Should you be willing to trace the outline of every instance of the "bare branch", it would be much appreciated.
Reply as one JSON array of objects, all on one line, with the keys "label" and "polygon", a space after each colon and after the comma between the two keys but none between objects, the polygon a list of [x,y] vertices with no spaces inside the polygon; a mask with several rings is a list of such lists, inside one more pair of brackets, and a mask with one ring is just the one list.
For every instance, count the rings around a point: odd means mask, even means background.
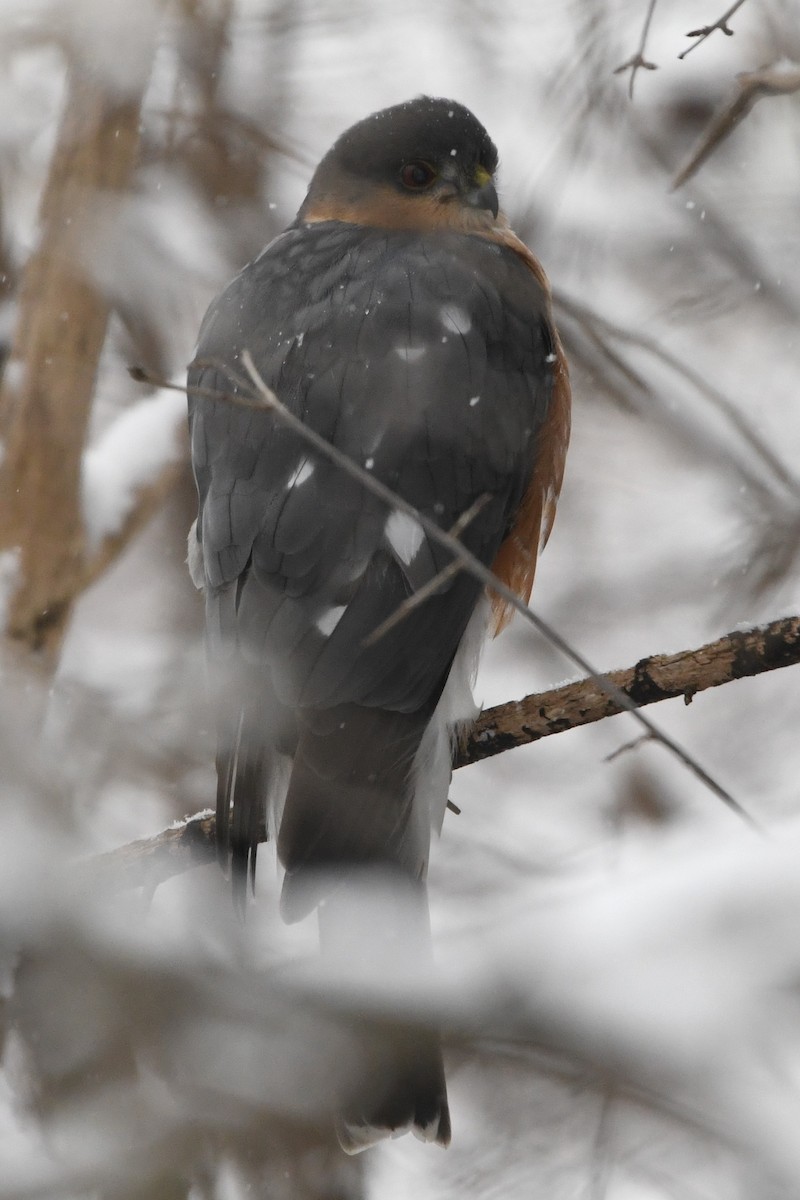
[{"label": "bare branch", "polygon": [[85,873],[81,879],[81,886],[90,886],[112,882],[116,887],[153,889],[160,883],[195,866],[207,865],[216,861],[215,818],[211,809],[194,815],[151,838],[137,840],[112,851],[95,856],[85,864]]},{"label": "bare branch", "polygon": [[[732,632],[704,646],[670,655],[655,655],[641,660],[634,666],[608,675],[629,705],[643,706],[682,696],[687,705],[701,691],[800,663],[800,616],[789,616],[749,630]],[[623,711],[598,685],[597,679],[589,678],[490,708],[478,717],[455,757],[454,768],[463,767],[532,742],[616,715]],[[193,866],[210,864],[215,858],[215,819],[205,811],[149,839],[142,839],[94,858],[86,865],[92,881],[107,879],[122,887],[151,887]]]},{"label": "bare branch", "polygon": [[737,75],[738,91],[732,100],[713,118],[684,166],[675,177],[672,184],[672,190],[676,190],[694,176],[711,155],[749,113],[758,100],[766,96],[785,95],[800,91],[800,65],[787,61],[782,61],[752,72]]},{"label": "bare branch", "polygon": [[657,0],[649,0],[648,9],[642,31],[639,45],[634,55],[615,69],[612,74],[618,75],[630,69],[629,87],[628,92],[630,100],[632,99],[636,74],[639,69],[653,71],[658,69],[657,65],[645,59],[644,54],[648,35]]},{"label": "bare branch", "polygon": [[[699,692],[744,678],[800,663],[800,615],[776,620],[766,626],[730,633],[702,647],[669,655],[656,655],[644,659],[628,669],[610,672],[608,676],[632,704],[643,706],[678,697],[688,704]],[[621,711],[591,679],[584,679],[547,692],[533,695],[487,710],[478,717],[455,761],[457,767],[468,765],[517,746],[529,744],[547,736],[601,720]]]},{"label": "bare branch", "polygon": [[714,31],[719,30],[727,36],[733,36],[734,31],[728,26],[727,22],[743,4],[746,0],[735,0],[728,10],[714,23],[688,32],[685,36],[698,39],[678,56],[680,60],[684,59],[689,53],[709,37]]}]

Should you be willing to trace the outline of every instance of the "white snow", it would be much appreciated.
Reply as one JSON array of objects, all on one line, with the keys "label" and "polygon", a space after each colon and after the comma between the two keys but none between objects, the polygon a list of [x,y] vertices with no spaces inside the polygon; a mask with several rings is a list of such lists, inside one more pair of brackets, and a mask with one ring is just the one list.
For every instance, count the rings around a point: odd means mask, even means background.
[{"label": "white snow", "polygon": [[82,478],[82,504],[89,550],[95,550],[103,539],[119,531],[130,512],[140,490],[155,481],[162,469],[177,459],[179,451],[178,435],[186,422],[186,398],[181,393],[163,390],[124,411],[84,454]]}]

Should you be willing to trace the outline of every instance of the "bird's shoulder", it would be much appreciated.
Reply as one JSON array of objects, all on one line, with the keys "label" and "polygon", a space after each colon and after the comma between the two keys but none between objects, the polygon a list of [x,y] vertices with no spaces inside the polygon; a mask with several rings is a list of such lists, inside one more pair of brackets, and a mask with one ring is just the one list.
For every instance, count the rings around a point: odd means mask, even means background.
[{"label": "bird's shoulder", "polygon": [[247,347],[254,354],[289,355],[298,338],[316,340],[324,351],[337,330],[368,328],[379,351],[397,335],[399,318],[410,319],[416,335],[441,336],[438,323],[444,306],[455,306],[468,317],[472,337],[526,346],[533,336],[533,351],[537,350],[540,324],[547,319],[548,302],[544,286],[511,247],[477,236],[459,233],[375,230],[335,221],[290,226],[238,274],[210,306],[200,332],[196,360],[231,357]]}]

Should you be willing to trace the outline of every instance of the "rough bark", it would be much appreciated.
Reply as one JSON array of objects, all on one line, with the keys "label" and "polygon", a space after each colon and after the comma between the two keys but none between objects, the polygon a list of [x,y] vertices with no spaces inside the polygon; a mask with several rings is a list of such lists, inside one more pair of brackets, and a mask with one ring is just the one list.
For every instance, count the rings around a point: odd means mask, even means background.
[{"label": "rough bark", "polygon": [[[766,626],[730,633],[700,648],[669,655],[655,655],[642,659],[634,667],[608,673],[607,678],[620,689],[637,708],[681,696],[688,705],[696,693],[740,679],[800,662],[800,617],[795,616],[776,620]],[[591,677],[483,711],[471,729],[455,760],[455,767],[468,765],[515,747],[535,742],[544,737],[603,719],[623,711],[622,706]]]}]

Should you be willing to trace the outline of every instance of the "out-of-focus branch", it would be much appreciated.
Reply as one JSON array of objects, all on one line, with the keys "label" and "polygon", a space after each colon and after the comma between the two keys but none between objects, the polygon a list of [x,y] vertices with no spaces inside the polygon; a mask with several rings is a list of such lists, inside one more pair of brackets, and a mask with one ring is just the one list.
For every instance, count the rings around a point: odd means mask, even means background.
[{"label": "out-of-focus branch", "polygon": [[646,380],[609,345],[609,340],[639,348],[686,380],[708,403],[720,413],[767,469],[777,482],[790,491],[794,497],[800,496],[800,480],[781,459],[742,410],[689,364],[660,345],[657,340],[637,330],[632,330],[610,320],[600,313],[562,292],[554,291],[555,310],[574,319],[610,364],[637,390],[649,396],[655,397]]},{"label": "out-of-focus branch", "polygon": [[737,93],[729,103],[713,118],[686,163],[673,180],[672,189],[677,189],[692,178],[717,148],[749,113],[758,100],[766,96],[785,95],[800,91],[800,65],[787,60],[783,60],[753,72],[743,73],[737,76]]},{"label": "out-of-focus branch", "polygon": [[733,36],[734,31],[728,26],[727,22],[743,4],[746,0],[736,0],[718,20],[711,24],[688,32],[685,36],[698,39],[677,56],[680,60],[684,59],[689,53],[703,42],[714,32],[718,30],[728,36]]},{"label": "out-of-focus branch", "polygon": [[109,308],[107,297],[91,283],[84,266],[91,235],[89,203],[98,194],[121,191],[129,182],[137,156],[142,93],[118,95],[106,82],[76,68],[71,73],[61,127],[41,203],[39,245],[24,270],[17,325],[0,395],[0,429],[5,451],[0,468],[0,549],[17,555],[16,586],[8,606],[8,633],[31,650],[45,650],[52,661],[60,641],[71,605],[86,580],[85,537],[81,506],[81,464],[99,357],[105,337]]},{"label": "out-of-focus branch", "polygon": [[[702,647],[670,655],[656,655],[643,659],[628,669],[612,672],[607,676],[634,706],[639,707],[682,696],[687,704],[701,691],[737,680],[800,663],[800,616],[790,616],[747,631],[734,631]],[[463,767],[514,748],[612,716],[625,710],[600,688],[596,680],[589,678],[487,709],[478,718],[455,756],[454,767]],[[191,867],[214,862],[215,819],[206,811],[154,837],[137,841],[92,859],[86,869],[92,880],[110,879],[118,886],[153,886]]]},{"label": "out-of-focus branch", "polygon": [[630,71],[628,95],[632,100],[635,78],[638,70],[643,69],[653,71],[658,69],[656,64],[645,59],[644,55],[650,27],[656,4],[656,0],[649,0],[648,8],[643,27],[638,48],[632,56],[613,71],[615,75]]},{"label": "out-of-focus branch", "polygon": [[[264,129],[244,114],[220,108],[214,114],[216,125],[231,130],[231,136],[251,144],[259,154],[278,154],[307,173],[316,167],[316,158],[301,146],[290,143],[278,135]],[[178,108],[155,110],[153,114],[169,122],[174,128],[172,135],[173,142],[180,151],[182,138],[202,136],[205,114],[185,113]]]}]

